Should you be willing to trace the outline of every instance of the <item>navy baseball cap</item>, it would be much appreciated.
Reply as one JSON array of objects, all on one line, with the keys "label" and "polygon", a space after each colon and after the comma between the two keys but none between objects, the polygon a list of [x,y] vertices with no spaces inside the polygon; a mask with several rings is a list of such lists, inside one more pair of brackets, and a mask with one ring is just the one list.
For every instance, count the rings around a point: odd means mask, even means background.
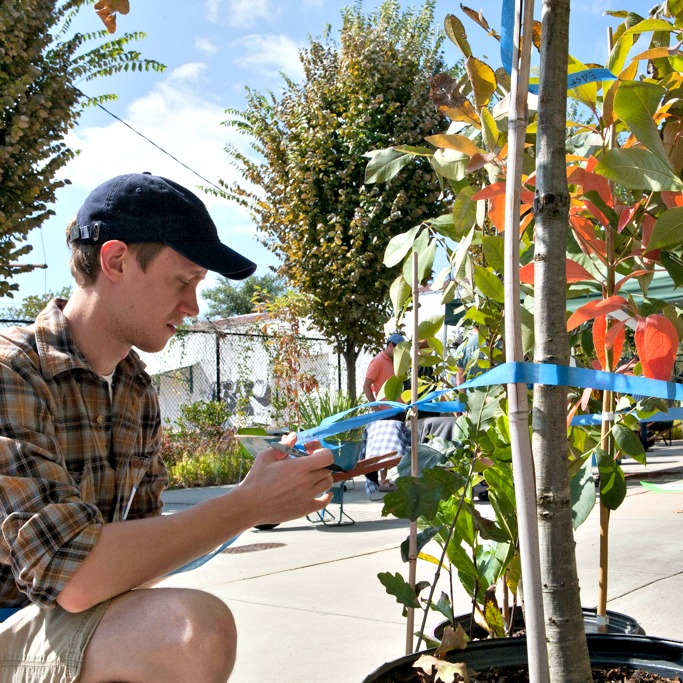
[{"label": "navy baseball cap", "polygon": [[119,175],[100,185],[91,192],[78,212],[75,225],[69,231],[70,241],[88,244],[101,244],[110,240],[120,240],[127,243],[163,243],[196,264],[231,279],[238,280],[251,276],[256,269],[256,264],[219,241],[216,227],[202,201],[191,191],[168,179],[146,173]]}]

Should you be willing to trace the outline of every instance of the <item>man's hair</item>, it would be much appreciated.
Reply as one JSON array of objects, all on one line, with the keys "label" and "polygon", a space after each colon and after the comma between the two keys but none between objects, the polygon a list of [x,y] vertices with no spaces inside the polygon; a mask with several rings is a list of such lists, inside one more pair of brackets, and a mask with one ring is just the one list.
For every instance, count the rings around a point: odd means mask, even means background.
[{"label": "man's hair", "polygon": [[[66,230],[67,244],[71,248],[70,270],[78,286],[85,287],[94,285],[101,270],[100,259],[101,244],[83,244],[79,242],[72,242],[70,238],[70,228],[75,225],[76,220],[74,217],[69,223]],[[144,273],[153,260],[166,245],[162,243],[143,242],[128,244],[128,247]]]}]

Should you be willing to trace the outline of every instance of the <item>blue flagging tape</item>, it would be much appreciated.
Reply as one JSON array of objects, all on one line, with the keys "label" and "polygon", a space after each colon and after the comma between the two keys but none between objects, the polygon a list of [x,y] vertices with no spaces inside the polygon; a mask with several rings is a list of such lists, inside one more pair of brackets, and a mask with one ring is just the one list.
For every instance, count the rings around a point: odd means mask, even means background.
[{"label": "blue flagging tape", "polygon": [[[407,411],[414,406],[420,410],[431,412],[466,412],[466,404],[454,401],[437,400],[448,394],[473,388],[497,385],[522,383],[530,385],[569,386],[611,391],[623,394],[646,396],[670,400],[683,401],[683,384],[589,369],[549,364],[519,363],[504,363],[460,385],[455,389],[436,391],[425,396],[413,404],[405,404],[388,401],[363,404],[360,408],[383,406],[385,410],[344,418],[359,408],[354,408],[326,418],[317,427],[299,432],[297,442],[301,443],[334,435]],[[654,421],[659,418],[648,417],[646,421]],[[661,420],[678,418],[662,417]],[[577,416],[577,420],[589,416]]]},{"label": "blue flagging tape", "polygon": [[[503,0],[501,13],[501,62],[508,75],[512,74],[512,63],[515,13],[515,0]],[[591,83],[618,79],[613,73],[604,67],[579,71],[568,75],[567,84],[567,90]],[[538,84],[529,84],[529,93],[538,94],[539,90]]]},{"label": "blue flagging tape", "polygon": [[[676,420],[683,420],[683,407],[672,407],[666,412],[657,412],[645,418],[640,418],[640,422],[660,422]],[[603,419],[602,413],[590,414],[577,415],[572,419],[571,424],[582,426],[597,425],[602,423]]]},{"label": "blue flagging tape", "polygon": [[165,576],[168,576],[193,570],[203,565],[214,557],[222,552],[236,541],[239,537],[239,534],[223,543],[223,544],[211,552],[199,557],[171,572]]},{"label": "blue flagging tape", "polygon": [[5,620],[12,615],[17,612],[23,608],[0,608],[0,622]]},{"label": "blue flagging tape", "polygon": [[[317,427],[299,432],[297,436],[297,443],[301,444],[314,440],[323,440],[327,437],[360,427],[381,419],[408,411],[412,407],[429,412],[465,412],[468,406],[458,401],[440,400],[446,395],[472,388],[509,384],[537,384],[555,386],[568,386],[613,391],[619,393],[683,401],[683,384],[582,368],[545,364],[525,363],[502,364],[452,389],[431,392],[414,403],[405,404],[391,401],[370,402],[325,418]],[[174,571],[168,575],[189,571],[201,566],[232,544],[240,536],[235,536],[210,553],[198,558]],[[645,419],[649,422],[683,418],[683,408],[673,408],[667,413],[658,413]],[[602,415],[579,415],[572,420],[572,424],[596,424],[602,420]],[[361,408],[371,408],[377,406],[384,408],[380,411],[344,418]]]}]

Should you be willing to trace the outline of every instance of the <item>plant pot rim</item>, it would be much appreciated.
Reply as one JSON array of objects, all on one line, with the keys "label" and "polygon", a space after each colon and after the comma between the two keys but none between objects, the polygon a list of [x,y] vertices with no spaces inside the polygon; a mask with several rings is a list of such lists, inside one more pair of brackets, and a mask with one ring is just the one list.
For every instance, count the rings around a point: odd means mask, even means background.
[{"label": "plant pot rim", "polygon": [[[608,633],[613,634],[638,635],[645,635],[645,632],[636,619],[625,614],[607,609],[606,613],[608,617]],[[597,607],[582,607],[584,624],[586,633],[597,633]],[[435,625],[429,634],[429,638],[434,641],[441,642],[443,630],[450,623],[447,619]],[[469,624],[470,613],[454,616],[455,622],[465,623]],[[521,615],[521,606],[516,606],[516,614]],[[467,633],[468,628],[464,627]]]},{"label": "plant pot rim", "polygon": [[[665,676],[683,675],[683,642],[674,640],[641,635],[609,634],[588,633],[586,636],[592,664],[609,666],[620,665],[643,670]],[[502,638],[471,642],[465,650],[452,653],[452,661],[464,661],[470,668],[482,670],[495,666],[514,666],[527,662],[526,645],[526,636],[514,638]],[[405,666],[410,667],[417,658],[424,654],[433,654],[434,648],[402,657],[390,662],[385,663],[364,679],[363,683],[388,683],[394,678],[387,678],[390,674]]]}]

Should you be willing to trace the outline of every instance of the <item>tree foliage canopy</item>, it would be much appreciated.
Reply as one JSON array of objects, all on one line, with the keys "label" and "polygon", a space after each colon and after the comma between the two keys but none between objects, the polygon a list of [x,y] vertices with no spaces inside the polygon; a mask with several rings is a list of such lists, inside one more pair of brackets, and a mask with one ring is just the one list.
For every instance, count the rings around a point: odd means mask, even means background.
[{"label": "tree foliage canopy", "polygon": [[[138,52],[128,49],[128,44],[144,36],[140,33],[126,34],[114,40],[103,41],[106,30],[83,34],[70,32],[71,21],[81,8],[90,4],[87,0],[21,0],[0,3],[0,135],[0,296],[11,295],[19,286],[9,282],[14,275],[32,270],[30,265],[18,266],[16,262],[32,250],[26,242],[27,234],[54,212],[47,207],[54,201],[56,190],[69,181],[56,179],[57,173],[75,154],[64,142],[64,137],[75,124],[88,100],[75,84],[122,71],[162,69],[162,64],[141,58]],[[99,99],[111,99],[110,95]]]},{"label": "tree foliage canopy", "polygon": [[202,296],[209,304],[207,316],[211,318],[218,317],[226,317],[249,314],[255,309],[253,298],[257,291],[262,293],[266,292],[271,298],[276,298],[285,293],[285,285],[283,280],[276,275],[268,273],[262,276],[252,276],[241,282],[235,284],[227,278],[221,277],[217,286],[203,290]]},{"label": "tree foliage canopy", "polygon": [[396,273],[382,267],[383,252],[392,236],[438,213],[439,186],[427,162],[414,164],[397,179],[380,186],[364,184],[366,154],[380,148],[422,144],[424,137],[442,128],[445,120],[429,100],[429,79],[444,68],[441,52],[441,33],[433,26],[433,2],[429,1],[419,10],[400,11],[398,1],[387,0],[372,14],[363,16],[359,4],[345,10],[338,44],[328,39],[313,39],[300,54],[305,76],[301,85],[287,79],[282,97],[248,90],[246,111],[229,110],[228,125],[250,137],[254,155],[227,148],[244,181],[225,186],[227,195],[247,206],[260,230],[263,243],[283,260],[280,271],[301,293],[313,295],[311,317],[318,328],[335,341],[351,367],[361,347],[381,345],[388,306],[387,288]]}]

